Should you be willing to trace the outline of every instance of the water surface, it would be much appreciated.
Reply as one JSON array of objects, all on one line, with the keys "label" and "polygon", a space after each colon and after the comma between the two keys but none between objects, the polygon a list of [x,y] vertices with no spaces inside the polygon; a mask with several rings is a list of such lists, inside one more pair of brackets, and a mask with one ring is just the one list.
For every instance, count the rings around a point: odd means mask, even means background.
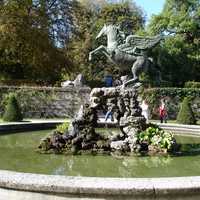
[{"label": "water surface", "polygon": [[40,154],[35,151],[41,138],[45,137],[49,134],[49,130],[47,131],[40,131],[19,133],[3,135],[0,135],[0,169],[7,170],[12,170],[20,172],[26,172],[59,175],[77,176],[118,177],[160,177],[183,176],[200,176],[200,137],[195,137],[177,136],[177,141],[183,144],[182,149],[186,154],[179,156],[156,156],[148,157],[150,156],[140,157],[125,157],[115,158],[111,156],[99,156],[86,155],[72,156],[48,154]]}]

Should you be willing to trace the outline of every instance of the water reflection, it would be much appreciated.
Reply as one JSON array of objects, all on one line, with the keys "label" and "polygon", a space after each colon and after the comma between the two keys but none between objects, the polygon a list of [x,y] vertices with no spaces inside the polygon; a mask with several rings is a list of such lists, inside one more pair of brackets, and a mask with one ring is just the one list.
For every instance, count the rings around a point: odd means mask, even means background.
[{"label": "water reflection", "polygon": [[136,156],[126,157],[98,156],[91,156],[87,155],[77,156],[72,156],[48,154],[39,154],[34,150],[38,144],[38,141],[49,133],[49,131],[44,131],[42,132],[35,132],[16,134],[6,135],[0,136],[0,169],[15,170],[15,171],[39,173],[60,175],[77,176],[120,177],[158,177],[181,176],[189,176],[200,175],[200,138],[188,137],[177,137],[177,141],[182,144],[180,153],[175,156],[142,156],[138,157]]}]

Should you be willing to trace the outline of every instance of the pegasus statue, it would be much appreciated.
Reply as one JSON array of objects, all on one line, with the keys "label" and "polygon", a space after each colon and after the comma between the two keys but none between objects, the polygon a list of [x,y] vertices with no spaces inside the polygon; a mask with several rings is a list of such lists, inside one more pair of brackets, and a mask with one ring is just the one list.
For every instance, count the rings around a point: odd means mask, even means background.
[{"label": "pegasus statue", "polygon": [[139,83],[139,74],[150,66],[151,60],[147,55],[147,51],[152,48],[154,47],[161,41],[162,37],[163,36],[159,35],[152,37],[143,37],[135,35],[130,35],[126,37],[124,33],[120,30],[119,26],[113,25],[114,24],[106,25],[105,23],[103,27],[97,36],[96,39],[102,36],[102,35],[106,35],[107,37],[107,46],[102,45],[97,48],[89,53],[89,60],[91,60],[93,55],[100,53],[103,53],[110,61],[119,66],[126,66],[132,69],[132,75],[133,75],[132,79],[128,80],[122,84],[124,87],[130,84],[134,84]]}]

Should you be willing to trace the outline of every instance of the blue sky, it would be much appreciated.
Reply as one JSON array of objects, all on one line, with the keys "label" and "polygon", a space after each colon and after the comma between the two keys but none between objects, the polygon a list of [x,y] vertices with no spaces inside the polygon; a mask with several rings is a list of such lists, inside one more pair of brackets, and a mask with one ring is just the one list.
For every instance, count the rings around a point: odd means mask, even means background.
[{"label": "blue sky", "polygon": [[157,14],[161,12],[165,2],[165,0],[134,0],[136,4],[142,8],[145,12],[145,13],[147,16],[147,21],[149,20],[152,14]]}]

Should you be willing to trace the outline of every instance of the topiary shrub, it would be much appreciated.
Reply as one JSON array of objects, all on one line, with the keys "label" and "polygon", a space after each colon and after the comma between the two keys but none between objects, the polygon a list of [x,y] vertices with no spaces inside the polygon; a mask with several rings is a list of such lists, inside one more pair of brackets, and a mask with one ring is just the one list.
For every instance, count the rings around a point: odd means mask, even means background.
[{"label": "topiary shrub", "polygon": [[196,124],[196,120],[193,112],[191,107],[189,99],[186,97],[185,97],[181,105],[179,112],[177,116],[177,122],[181,124]]},{"label": "topiary shrub", "polygon": [[10,93],[8,96],[7,102],[6,103],[5,110],[3,116],[3,120],[6,121],[10,122],[17,121],[22,121],[23,118],[22,113],[20,108],[15,94],[14,93]]}]

